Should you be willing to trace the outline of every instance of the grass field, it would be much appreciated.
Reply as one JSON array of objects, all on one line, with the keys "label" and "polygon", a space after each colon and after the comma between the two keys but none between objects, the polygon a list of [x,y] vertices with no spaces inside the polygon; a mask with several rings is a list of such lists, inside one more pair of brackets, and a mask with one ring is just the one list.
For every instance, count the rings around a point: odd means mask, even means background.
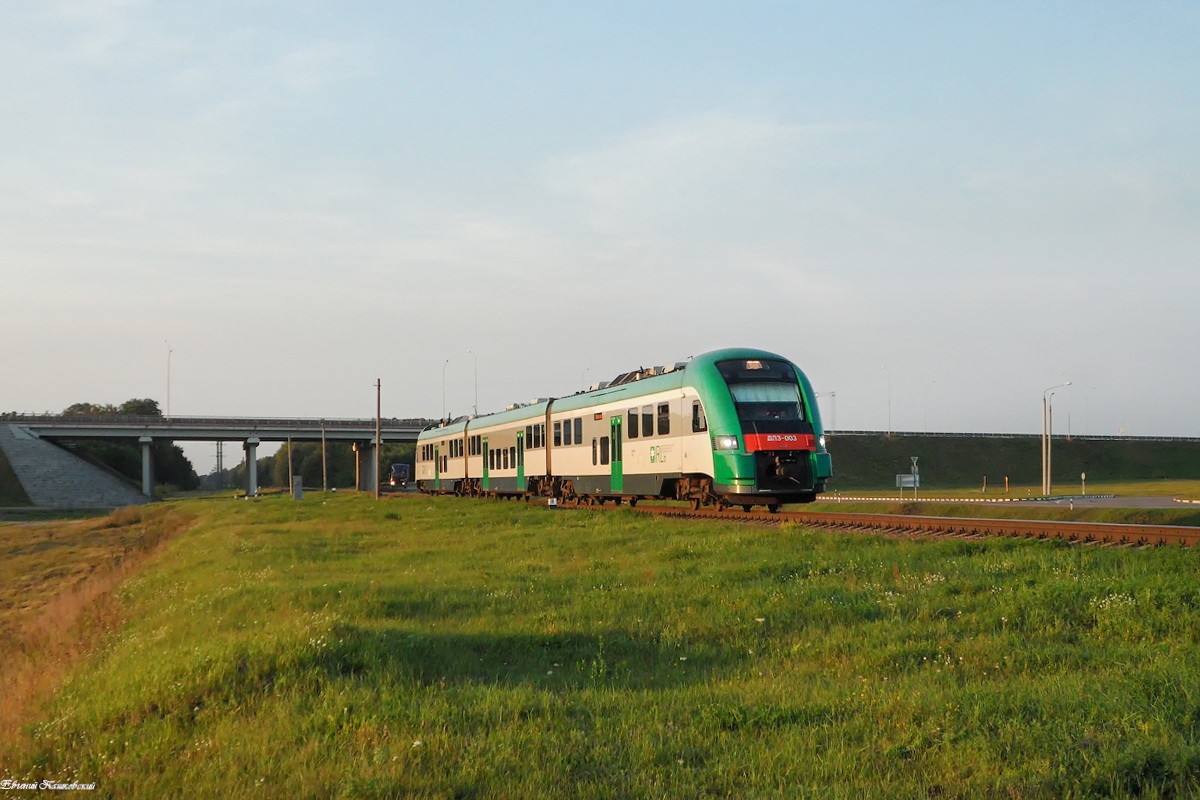
[{"label": "grass field", "polygon": [[894,501],[890,502],[862,502],[818,503],[784,507],[789,511],[823,511],[832,512],[898,514],[922,516],[1004,519],[1034,519],[1150,525],[1200,526],[1200,505],[1181,505],[1177,508],[1076,508],[1045,506],[1026,506],[1003,504],[983,504]]},{"label": "grass field", "polygon": [[1072,547],[1055,543],[930,541],[826,535],[803,530],[652,519],[631,512],[557,511],[511,503],[408,497],[385,501],[342,494],[258,501],[192,500],[155,508],[196,521],[117,592],[121,612],[91,656],[72,666],[55,695],[29,717],[22,740],[0,756],[4,779],[96,781],[99,797],[278,797],[1180,797],[1200,794],[1200,550]]}]

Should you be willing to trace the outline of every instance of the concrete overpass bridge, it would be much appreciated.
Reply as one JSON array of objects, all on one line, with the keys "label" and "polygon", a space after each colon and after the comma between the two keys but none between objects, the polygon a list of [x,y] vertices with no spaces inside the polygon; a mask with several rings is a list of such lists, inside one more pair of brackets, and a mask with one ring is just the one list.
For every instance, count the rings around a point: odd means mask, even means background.
[{"label": "concrete overpass bridge", "polygon": [[[351,442],[357,455],[358,489],[373,490],[379,479],[378,470],[379,455],[376,444],[376,419],[255,418],[52,415],[3,415],[0,424],[7,424],[17,436],[50,441],[95,438],[136,440],[142,445],[142,493],[152,497],[154,470],[151,444],[155,441],[236,441],[241,443],[247,458],[247,494],[257,494],[256,447],[264,441]],[[415,443],[419,433],[434,420],[392,418],[379,420],[379,444]]]}]

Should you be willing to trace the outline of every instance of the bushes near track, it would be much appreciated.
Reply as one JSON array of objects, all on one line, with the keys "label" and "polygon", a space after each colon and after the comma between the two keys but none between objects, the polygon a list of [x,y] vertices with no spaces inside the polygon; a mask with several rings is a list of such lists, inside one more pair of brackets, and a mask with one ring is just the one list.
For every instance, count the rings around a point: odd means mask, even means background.
[{"label": "bushes near track", "polygon": [[0,756],[4,779],[95,781],[101,795],[125,797],[694,797],[698,796],[923,797],[1189,796],[1200,790],[1200,550],[1073,547],[1054,543],[930,541],[827,535],[804,530],[652,519],[631,512],[557,511],[511,503],[406,496],[376,504],[361,496],[309,494],[305,500],[185,501],[171,507],[198,519],[193,529],[118,591],[122,619],[26,726],[24,740]]}]

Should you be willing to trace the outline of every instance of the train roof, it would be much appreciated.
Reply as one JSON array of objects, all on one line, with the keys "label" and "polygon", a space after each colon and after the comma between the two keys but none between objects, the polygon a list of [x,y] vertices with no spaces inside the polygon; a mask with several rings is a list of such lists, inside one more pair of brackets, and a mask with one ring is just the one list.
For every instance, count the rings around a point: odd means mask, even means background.
[{"label": "train roof", "polygon": [[600,388],[544,402],[539,402],[492,414],[461,420],[442,426],[432,425],[419,435],[422,440],[463,433],[469,425],[473,429],[544,417],[548,406],[553,403],[553,411],[573,411],[612,401],[635,398],[688,385],[702,387],[715,373],[715,364],[722,361],[744,359],[775,359],[791,362],[782,356],[767,351],[751,348],[727,348],[701,354],[656,374],[644,377],[649,370],[641,369],[619,375],[616,379]]}]

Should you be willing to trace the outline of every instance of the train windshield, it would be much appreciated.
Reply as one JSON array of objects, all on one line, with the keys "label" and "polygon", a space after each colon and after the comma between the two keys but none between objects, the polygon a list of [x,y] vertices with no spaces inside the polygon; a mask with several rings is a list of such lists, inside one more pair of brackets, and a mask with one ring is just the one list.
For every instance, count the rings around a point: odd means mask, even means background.
[{"label": "train windshield", "polygon": [[797,378],[792,366],[785,361],[763,359],[759,360],[735,360],[718,362],[716,366],[729,387],[740,421],[753,423],[769,421],[805,421],[804,410]]}]

